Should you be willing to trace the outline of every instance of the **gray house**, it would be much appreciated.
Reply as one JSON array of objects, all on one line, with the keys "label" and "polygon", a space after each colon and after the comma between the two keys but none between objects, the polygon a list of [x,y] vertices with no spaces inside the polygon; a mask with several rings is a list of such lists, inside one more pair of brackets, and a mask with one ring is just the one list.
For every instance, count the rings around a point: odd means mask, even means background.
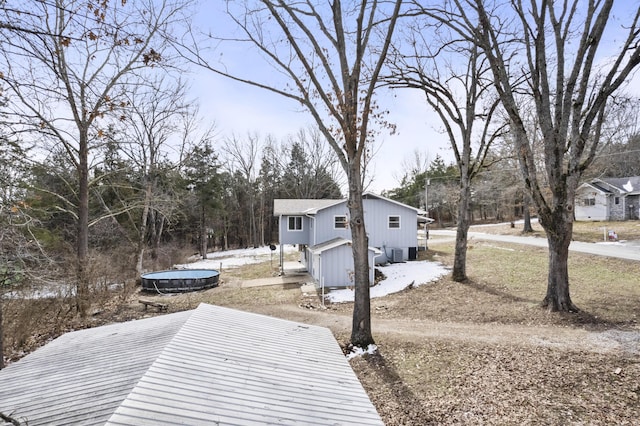
[{"label": "gray house", "polygon": [[576,220],[613,221],[618,220],[637,220],[640,216],[640,176],[633,177],[613,178],[599,178],[584,183],[577,188],[575,200],[575,216]]},{"label": "gray house", "polygon": [[290,425],[383,424],[329,329],[210,305],[202,304],[194,310],[67,333],[0,371],[0,412],[28,425],[160,425],[177,424],[200,425]]},{"label": "gray house", "polygon": [[[349,214],[346,200],[275,199],[274,204],[274,215],[278,217],[280,245],[289,244],[297,244],[300,248],[301,261],[306,267],[318,286],[327,287],[347,287],[353,285],[353,260],[350,244]],[[369,240],[370,283],[374,281],[374,265],[389,262],[399,262],[416,259],[418,243],[418,219],[420,211],[415,208],[372,193],[364,193],[363,198],[365,224]]]}]

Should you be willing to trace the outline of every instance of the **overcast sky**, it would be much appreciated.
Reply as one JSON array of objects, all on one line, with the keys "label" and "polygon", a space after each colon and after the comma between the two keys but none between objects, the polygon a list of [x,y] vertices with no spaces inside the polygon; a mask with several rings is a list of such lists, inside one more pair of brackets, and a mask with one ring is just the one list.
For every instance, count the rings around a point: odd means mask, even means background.
[{"label": "overcast sky", "polygon": [[[264,137],[272,135],[281,140],[311,125],[315,126],[312,116],[297,103],[269,91],[233,81],[206,70],[195,70],[191,76],[194,96],[198,99],[203,116],[215,122],[221,138],[233,135],[241,138],[249,133],[256,133]],[[448,162],[453,160],[446,136],[439,133],[440,125],[434,113],[428,109],[422,93],[412,90],[393,91],[395,97],[387,91],[379,99],[380,108],[390,111],[389,121],[397,126],[396,134],[390,135],[388,131],[383,132],[377,137],[374,148],[375,156],[373,160],[373,181],[368,189],[377,192],[397,187],[403,174],[402,163],[413,159],[415,149],[432,161],[438,154]],[[233,47],[225,45],[208,57],[219,59],[228,69],[258,78],[278,78],[278,73],[244,47],[237,45]],[[215,28],[216,33],[233,34],[233,26],[216,2],[203,2],[195,26]]]},{"label": "overcast sky", "polygon": [[[265,90],[238,83],[205,70],[196,70],[192,76],[193,94],[200,102],[202,115],[215,123],[221,139],[234,135],[240,139],[248,134],[258,134],[263,138],[270,134],[280,141],[304,128],[315,124],[310,114],[295,102]],[[389,121],[398,127],[395,136],[383,131],[375,141],[372,175],[374,180],[368,189],[378,193],[398,186],[403,173],[403,163],[411,162],[416,149],[431,162],[438,154],[448,163],[453,161],[453,155],[446,135],[441,132],[442,127],[435,113],[427,107],[423,94],[416,90],[405,89],[381,94],[379,101],[380,107],[390,111]],[[246,46],[228,47],[220,48],[211,56],[234,72],[265,81],[278,78],[278,73],[249,51]],[[196,21],[196,26],[213,28],[219,34],[233,34],[233,26],[222,9],[224,2],[207,2],[201,2],[201,9]],[[605,40],[611,45],[617,45],[620,41],[613,33]],[[619,28],[620,16],[614,13],[610,27]],[[637,95],[640,84],[633,84],[626,89]],[[604,56],[607,52],[606,44],[602,46]]]},{"label": "overcast sky", "polygon": [[[214,121],[222,139],[228,136],[235,135],[241,138],[249,133],[256,133],[263,137],[272,135],[281,140],[307,126],[314,125],[312,117],[297,104],[267,91],[234,82],[206,71],[200,71],[194,76],[193,91],[198,97],[203,115]],[[398,126],[395,136],[383,131],[376,140],[376,154],[373,161],[374,167],[374,180],[369,189],[375,192],[398,187],[398,180],[402,175],[402,163],[412,160],[414,151],[418,150],[432,160],[437,154],[449,161],[453,160],[446,136],[438,133],[438,123],[434,115],[427,107],[420,93],[416,91],[405,90],[397,92],[397,97],[385,96],[384,99],[390,112],[390,121]]]}]

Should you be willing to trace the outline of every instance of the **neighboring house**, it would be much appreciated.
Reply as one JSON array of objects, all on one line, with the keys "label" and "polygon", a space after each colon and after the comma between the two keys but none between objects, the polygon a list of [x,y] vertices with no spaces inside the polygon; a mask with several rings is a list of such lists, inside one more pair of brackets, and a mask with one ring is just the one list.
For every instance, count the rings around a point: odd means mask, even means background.
[{"label": "neighboring house", "polygon": [[577,188],[575,200],[575,216],[576,220],[613,221],[618,220],[637,220],[640,216],[640,176],[633,177],[613,178],[598,178],[584,183]]},{"label": "neighboring house", "polygon": [[[327,287],[346,287],[354,285],[353,276],[353,258],[351,250],[351,232],[349,228],[349,214],[346,200],[276,199],[274,203],[274,214],[279,220],[279,242],[281,246],[287,244],[296,244],[300,246],[301,256],[300,260],[306,267],[318,286]],[[374,265],[389,262],[398,262],[416,259],[418,243],[418,219],[420,211],[415,208],[372,193],[364,193],[363,198],[365,226],[369,240],[370,283],[374,282]]]},{"label": "neighboring house", "polygon": [[343,354],[331,331],[325,328],[204,304],[194,310],[67,333],[0,371],[0,412],[30,426],[72,424],[95,425],[157,425],[180,424],[197,425],[230,424],[239,425],[288,424],[323,425],[348,424],[383,425],[382,421]]}]

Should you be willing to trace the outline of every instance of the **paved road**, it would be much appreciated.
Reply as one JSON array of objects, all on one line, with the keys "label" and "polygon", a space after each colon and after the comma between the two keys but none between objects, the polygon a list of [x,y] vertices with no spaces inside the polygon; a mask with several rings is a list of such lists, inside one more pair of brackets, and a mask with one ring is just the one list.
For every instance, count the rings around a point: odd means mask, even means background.
[{"label": "paved road", "polygon": [[[640,244],[636,241],[613,243],[589,243],[574,241],[570,245],[569,250],[572,251],[631,260],[640,260]],[[491,234],[476,232],[469,232],[468,239],[477,239],[529,245],[544,247],[548,246],[546,238],[521,236]],[[456,237],[456,230],[432,230],[428,231],[431,235]]]}]

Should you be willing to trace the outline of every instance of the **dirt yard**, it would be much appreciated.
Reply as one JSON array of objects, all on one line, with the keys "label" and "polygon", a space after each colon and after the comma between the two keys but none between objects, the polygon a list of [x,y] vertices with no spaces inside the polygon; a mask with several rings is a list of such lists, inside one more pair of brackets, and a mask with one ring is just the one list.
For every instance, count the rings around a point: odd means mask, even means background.
[{"label": "dirt yard", "polygon": [[[546,275],[546,251],[537,248],[476,242],[469,247],[468,264],[469,282],[456,283],[447,278],[372,301],[372,322],[379,353],[354,359],[350,363],[387,425],[528,425],[636,425],[640,416],[640,267],[637,262],[619,261],[578,254],[571,254],[570,267],[573,300],[583,311],[577,314],[551,314],[538,307],[544,295]],[[308,323],[329,327],[342,345],[346,345],[350,333],[352,303],[322,306],[316,294],[302,294],[298,288],[239,288],[223,282],[220,287],[201,292],[166,297],[149,295],[143,297],[167,302],[170,312],[193,308],[201,301]],[[46,315],[40,318],[40,331],[21,346],[26,351],[65,329],[78,328],[160,314],[151,308],[145,312],[138,302],[139,294],[134,294],[125,301],[116,298],[100,307],[86,323],[71,320],[63,327],[58,323],[55,332],[46,326]],[[450,242],[432,240],[428,257],[448,265],[452,263],[453,248]],[[18,314],[6,306],[5,321],[18,320]]]}]

